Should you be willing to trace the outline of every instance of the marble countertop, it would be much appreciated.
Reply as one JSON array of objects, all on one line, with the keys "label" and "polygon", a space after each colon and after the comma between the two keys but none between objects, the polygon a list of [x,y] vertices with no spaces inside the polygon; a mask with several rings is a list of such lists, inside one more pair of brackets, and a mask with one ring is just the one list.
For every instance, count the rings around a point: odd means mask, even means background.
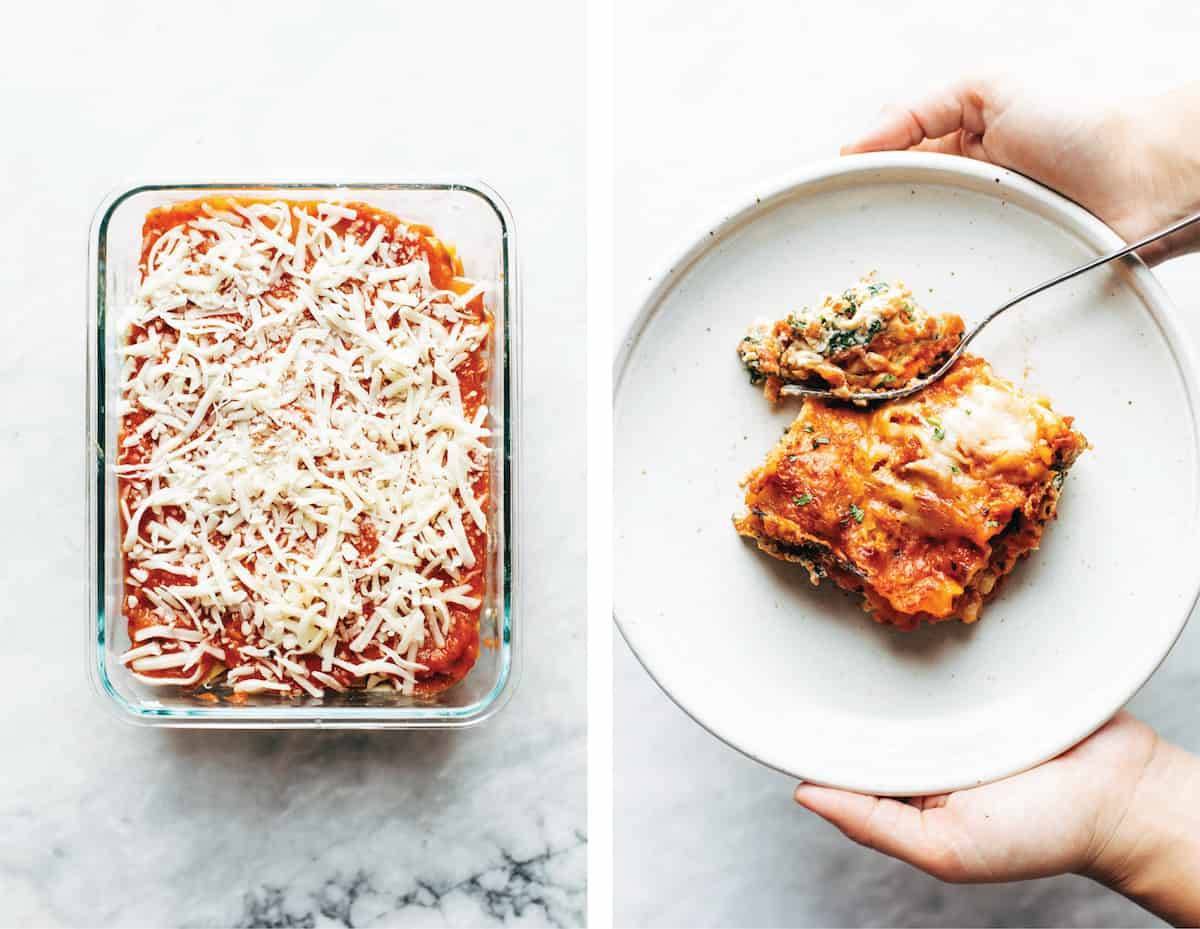
[{"label": "marble countertop", "polygon": [[[509,10],[484,3],[455,11],[456,51],[452,68],[411,35],[446,26],[438,9],[355,3],[360,30],[331,27],[328,4],[304,1],[264,4],[214,2],[201,18],[185,7],[131,1],[83,8],[52,1],[25,9],[24,37],[0,65],[0,101],[7,137],[0,155],[0,285],[7,333],[0,346],[0,510],[7,514],[0,542],[0,726],[0,925],[189,926],[578,926],[584,922],[587,845],[582,506],[583,366],[570,358],[583,324],[583,140],[582,9],[552,4],[539,12],[539,26],[565,38],[544,44]],[[525,410],[528,428],[523,463],[533,494],[525,512],[524,669],[513,702],[480,728],[459,732],[283,732],[155,730],[126,724],[107,711],[87,680],[83,429],[87,235],[93,209],[110,189],[130,179],[305,178],[396,180],[461,176],[483,178],[506,197],[516,218],[525,275]],[[446,109],[427,126],[410,102],[412,79],[433,74]],[[352,131],[306,136],[293,131],[324,113]],[[496,49],[528,50],[496,71]],[[204,49],[209,67],[171,67]],[[479,31],[457,29],[467,19],[479,20]]]},{"label": "marble countertop", "polygon": [[[620,302],[614,333],[618,338],[646,280],[686,234],[761,178],[781,175],[809,160],[833,157],[841,142],[895,96],[993,66],[1041,76],[1047,94],[1081,86],[1096,94],[1154,91],[1192,78],[1188,45],[1200,24],[1200,12],[1177,0],[1156,2],[1143,18],[1080,17],[1078,5],[1056,0],[1016,0],[965,7],[949,0],[902,6],[879,0],[849,4],[747,4],[723,0],[706,4],[703,21],[686,0],[619,0],[617,112],[617,294]],[[1160,926],[1149,913],[1083,878],[1068,877],[1022,884],[971,887],[946,885],[848,841],[834,829],[792,805],[793,780],[761,767],[711,738],[660,693],[618,636],[615,643],[615,914],[619,925],[652,926],[1038,926]],[[1200,623],[1193,621],[1166,662],[1130,706],[1172,740],[1199,751]],[[1200,255],[1167,264],[1157,272],[1200,343]]]}]

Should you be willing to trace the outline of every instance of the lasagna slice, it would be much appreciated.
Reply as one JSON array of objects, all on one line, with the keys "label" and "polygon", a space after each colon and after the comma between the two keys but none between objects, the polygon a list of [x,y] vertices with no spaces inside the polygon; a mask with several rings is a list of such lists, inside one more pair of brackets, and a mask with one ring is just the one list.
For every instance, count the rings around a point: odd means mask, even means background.
[{"label": "lasagna slice", "polygon": [[1067,471],[1088,443],[1072,426],[1072,419],[1055,414],[1046,400],[1028,395],[995,374],[983,359],[965,354],[946,377],[915,396],[867,410],[809,400],[765,462],[744,481],[746,513],[734,519],[736,530],[774,557],[804,565],[814,585],[826,577],[845,590],[862,593],[865,608],[877,621],[906,629],[950,619],[975,622],[985,601],[1020,558],[1038,547],[1044,528],[1054,516]]},{"label": "lasagna slice", "polygon": [[329,693],[363,688],[429,696],[461,680],[476,660],[488,562],[489,448],[487,390],[492,319],[454,252],[429,230],[365,204],[212,198],[157,209],[146,218],[139,288],[128,312],[121,351],[118,486],[124,585],[122,604],[132,645],[122,658],[136,679],[153,686],[207,687],[206,697],[243,701],[253,694],[320,698]]},{"label": "lasagna slice", "polygon": [[833,389],[836,396],[867,390],[895,389],[936,368],[956,348],[964,333],[963,319],[953,314],[935,315],[918,306],[905,284],[877,280],[873,272],[839,295],[827,295],[816,307],[806,307],[777,322],[761,322],[752,326],[739,345],[739,356],[749,373],[752,384],[764,384],[764,393],[774,402],[781,386],[786,383]]}]

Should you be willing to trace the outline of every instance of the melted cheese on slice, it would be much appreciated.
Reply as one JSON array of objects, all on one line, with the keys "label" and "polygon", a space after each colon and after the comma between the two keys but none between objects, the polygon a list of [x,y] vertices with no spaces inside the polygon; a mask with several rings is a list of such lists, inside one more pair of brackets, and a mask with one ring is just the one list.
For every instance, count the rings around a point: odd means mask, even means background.
[{"label": "melted cheese on slice", "polygon": [[954,405],[941,412],[940,417],[946,440],[962,459],[973,458],[987,462],[1005,455],[1026,456],[1032,451],[1038,435],[1040,405],[1009,390],[989,384],[974,383]]},{"label": "melted cheese on slice", "polygon": [[886,501],[888,518],[900,520],[914,530],[940,537],[949,534],[973,537],[981,528],[977,505],[990,495],[988,480],[994,476],[1016,473],[1034,479],[1047,467],[1038,449],[1040,429],[1054,420],[1054,415],[1040,400],[1026,396],[1006,383],[976,382],[944,406],[921,394],[911,401],[885,405],[876,411],[862,451],[870,465],[868,498]]},{"label": "melted cheese on slice", "polygon": [[880,410],[876,432],[889,447],[906,438],[915,438],[921,445],[923,456],[904,465],[905,471],[945,480],[962,473],[984,474],[1002,469],[1010,462],[1027,462],[1035,447],[1040,424],[1052,415],[1042,404],[1007,387],[983,383],[975,383],[949,406],[933,409],[920,397],[908,403],[891,405]]}]

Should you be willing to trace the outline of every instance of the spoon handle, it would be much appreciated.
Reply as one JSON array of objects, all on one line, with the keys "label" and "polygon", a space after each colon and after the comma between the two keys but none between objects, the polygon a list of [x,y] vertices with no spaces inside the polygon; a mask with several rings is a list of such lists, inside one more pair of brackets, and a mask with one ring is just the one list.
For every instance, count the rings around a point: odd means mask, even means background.
[{"label": "spoon handle", "polygon": [[[1116,260],[1160,239],[1200,222],[1200,212],[1196,212],[1172,224],[1107,254],[1097,257],[1026,290],[995,309],[970,330],[937,370],[922,378],[915,379],[905,386],[888,391],[861,392],[837,398],[860,404],[900,399],[914,394],[937,381],[951,369],[973,339],[1001,314],[1022,301],[1106,263]],[[829,388],[815,388],[785,383],[780,389],[780,394],[828,399],[835,396]]]},{"label": "spoon handle", "polygon": [[1196,212],[1170,225],[1105,255],[1098,257],[1037,285],[1021,293],[989,314],[972,332],[964,342],[969,341],[993,319],[1014,305],[1041,292],[1104,264],[1129,254],[1147,245],[1181,230],[1200,221],[1200,212]]}]

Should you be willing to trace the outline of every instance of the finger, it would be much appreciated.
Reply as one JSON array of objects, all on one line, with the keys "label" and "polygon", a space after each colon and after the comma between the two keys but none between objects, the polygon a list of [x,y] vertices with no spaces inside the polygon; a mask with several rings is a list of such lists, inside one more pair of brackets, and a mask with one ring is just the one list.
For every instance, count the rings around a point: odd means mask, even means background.
[{"label": "finger", "polygon": [[977,160],[986,161],[991,161],[984,147],[982,134],[977,133],[964,130],[961,134],[960,141],[960,147],[963,155]]},{"label": "finger", "polygon": [[937,871],[944,858],[942,851],[931,840],[923,825],[922,811],[916,807],[893,799],[873,797],[810,784],[801,784],[795,791],[795,802],[831,823],[852,840],[931,872]]},{"label": "finger", "polygon": [[842,148],[842,154],[909,149],[927,140],[938,139],[961,130],[981,136],[986,128],[986,112],[987,88],[980,81],[963,81],[937,91],[908,106],[891,105],[885,108],[871,128],[859,138]]},{"label": "finger", "polygon": [[962,146],[963,132],[954,132],[940,138],[925,140],[911,150],[961,156],[963,152]]},{"label": "finger", "polygon": [[993,161],[984,148],[982,136],[965,130],[961,130],[938,139],[926,140],[910,150],[954,155],[984,161]]}]

